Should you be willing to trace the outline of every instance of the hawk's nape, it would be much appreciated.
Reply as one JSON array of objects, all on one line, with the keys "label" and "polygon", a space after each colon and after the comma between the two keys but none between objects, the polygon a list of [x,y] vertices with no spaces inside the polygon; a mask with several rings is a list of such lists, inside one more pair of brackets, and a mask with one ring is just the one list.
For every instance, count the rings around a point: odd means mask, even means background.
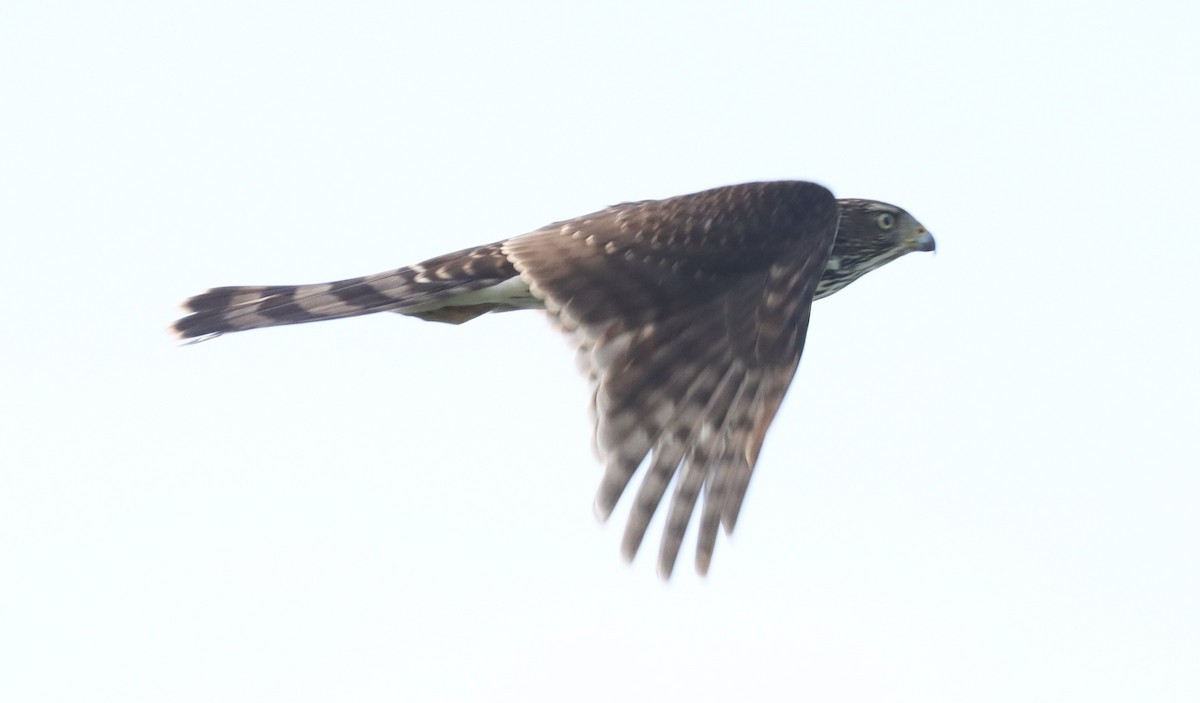
[{"label": "hawk's nape", "polygon": [[595,503],[598,516],[607,519],[640,466],[647,467],[631,506],[622,546],[623,555],[632,560],[659,505],[674,481],[657,566],[662,577],[670,576],[690,520],[700,502],[695,566],[702,574],[708,570],[719,526],[733,529],[763,441],[800,361],[813,300],[835,292],[860,276],[908,252],[933,250],[933,238],[904,210],[876,201],[835,199],[824,187],[806,182],[768,182],[731,186],[663,200],[626,203],[516,237],[375,275],[316,285],[216,288],[187,300],[189,314],[174,324],[182,338],[202,338],[228,332],[390,311],[430,320],[459,323],[485,313],[545,307],[575,339],[592,385],[596,446],[606,469]]}]

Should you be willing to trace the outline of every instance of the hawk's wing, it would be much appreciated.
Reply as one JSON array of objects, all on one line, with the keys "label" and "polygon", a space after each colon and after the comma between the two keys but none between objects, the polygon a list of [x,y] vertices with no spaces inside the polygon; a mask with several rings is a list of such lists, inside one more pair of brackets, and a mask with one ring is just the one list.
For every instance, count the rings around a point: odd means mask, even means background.
[{"label": "hawk's wing", "polygon": [[606,519],[647,453],[650,464],[632,508],[623,543],[625,556],[632,559],[673,475],[677,475],[658,563],[660,575],[670,575],[697,499],[704,492],[697,551],[697,570],[707,571],[719,524],[732,531],[762,442],[792,378],[802,352],[812,299],[834,242],[839,213],[833,196],[821,186],[800,182],[774,182],[732,186],[664,200],[622,204],[594,214],[550,226],[504,243],[504,250],[533,292],[578,340],[581,359],[593,385],[596,447],[606,471],[595,502],[598,514]]}]

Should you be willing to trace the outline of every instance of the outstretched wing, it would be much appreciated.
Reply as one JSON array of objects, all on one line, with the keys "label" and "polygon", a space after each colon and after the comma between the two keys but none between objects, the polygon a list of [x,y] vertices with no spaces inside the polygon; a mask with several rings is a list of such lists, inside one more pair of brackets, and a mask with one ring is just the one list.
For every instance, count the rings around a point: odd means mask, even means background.
[{"label": "outstretched wing", "polygon": [[670,576],[690,518],[702,492],[696,567],[706,573],[720,523],[732,532],[763,439],[799,363],[811,304],[835,238],[839,213],[833,196],[821,186],[801,181],[741,184],[664,200],[623,204],[509,240],[502,249],[532,291],[577,339],[582,364],[592,381],[596,447],[606,471],[595,502],[598,515],[607,519],[641,463],[649,456],[648,467],[632,507],[622,550],[632,560],[673,476],[675,482],[658,562],[659,575]]}]

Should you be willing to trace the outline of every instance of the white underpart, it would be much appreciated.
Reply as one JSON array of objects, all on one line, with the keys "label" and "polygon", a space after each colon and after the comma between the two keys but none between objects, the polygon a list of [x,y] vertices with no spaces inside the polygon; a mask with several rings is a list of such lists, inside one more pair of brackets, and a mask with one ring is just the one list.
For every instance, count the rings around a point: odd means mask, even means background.
[{"label": "white underpart", "polygon": [[539,309],[545,307],[542,302],[533,296],[525,282],[518,275],[510,278],[492,286],[446,298],[442,298],[418,305],[398,308],[394,311],[402,314],[427,311],[448,307],[455,307],[488,304],[496,304],[516,308]]}]

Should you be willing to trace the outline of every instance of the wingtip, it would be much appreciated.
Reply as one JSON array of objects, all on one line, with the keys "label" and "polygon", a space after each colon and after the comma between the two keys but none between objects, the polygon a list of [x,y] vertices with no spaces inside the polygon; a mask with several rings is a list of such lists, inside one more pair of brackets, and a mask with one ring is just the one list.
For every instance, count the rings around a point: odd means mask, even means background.
[{"label": "wingtip", "polygon": [[678,558],[680,545],[676,543],[672,545],[668,543],[664,534],[664,543],[659,552],[657,564],[657,571],[659,578],[665,581],[670,579],[676,565]]},{"label": "wingtip", "polygon": [[597,520],[601,523],[606,523],[615,508],[615,504],[610,504],[602,499],[602,496],[597,495],[593,502],[593,512]]},{"label": "wingtip", "polygon": [[620,547],[623,558],[628,562],[632,563],[638,552],[643,541],[645,533],[644,527],[638,530],[638,523],[632,519],[626,525]]}]

